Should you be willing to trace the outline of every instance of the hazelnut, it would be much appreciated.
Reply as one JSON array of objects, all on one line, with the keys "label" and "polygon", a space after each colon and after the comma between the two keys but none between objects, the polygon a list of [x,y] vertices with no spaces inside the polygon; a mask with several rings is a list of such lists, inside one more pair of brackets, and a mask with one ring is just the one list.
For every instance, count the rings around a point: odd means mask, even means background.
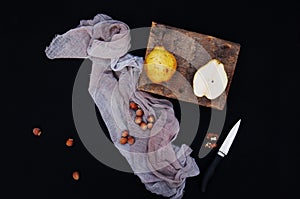
[{"label": "hazelnut", "polygon": [[41,134],[42,133],[40,128],[34,128],[33,130],[33,134],[36,136],[40,136]]},{"label": "hazelnut", "polygon": [[66,141],[66,146],[70,147],[73,146],[73,140],[74,139],[70,138]]},{"label": "hazelnut", "polygon": [[153,123],[149,122],[147,125],[148,130],[149,129],[152,129],[153,125]]},{"label": "hazelnut", "polygon": [[130,109],[137,110],[138,109],[138,105],[134,102],[130,102],[129,105]]},{"label": "hazelnut", "polygon": [[127,143],[127,138],[124,137],[120,138],[120,142],[119,140],[120,144],[122,144],[123,145]]},{"label": "hazelnut", "polygon": [[143,130],[146,130],[147,128],[147,124],[145,122],[141,122],[140,124],[140,128]]},{"label": "hazelnut", "polygon": [[79,172],[78,171],[74,171],[72,174],[73,179],[77,181],[78,179],[79,181]]},{"label": "hazelnut", "polygon": [[128,144],[132,145],[133,143],[134,145],[135,140],[133,136],[129,136],[128,138],[128,142],[127,140]]},{"label": "hazelnut", "polygon": [[214,133],[207,133],[206,139],[210,139],[208,140],[214,139],[212,140],[216,139],[217,141],[218,138],[218,134]]},{"label": "hazelnut", "polygon": [[127,138],[129,134],[128,130],[124,130],[123,132],[122,130],[122,137],[126,138],[126,136]]},{"label": "hazelnut", "polygon": [[147,117],[147,121],[151,123],[154,123],[155,119],[153,115],[150,115]]},{"label": "hazelnut", "polygon": [[136,116],[140,117],[143,116],[143,112],[142,109],[137,109],[136,112]]},{"label": "hazelnut", "polygon": [[135,122],[136,124],[140,124],[142,121],[142,117],[139,117],[139,116],[135,118]]}]

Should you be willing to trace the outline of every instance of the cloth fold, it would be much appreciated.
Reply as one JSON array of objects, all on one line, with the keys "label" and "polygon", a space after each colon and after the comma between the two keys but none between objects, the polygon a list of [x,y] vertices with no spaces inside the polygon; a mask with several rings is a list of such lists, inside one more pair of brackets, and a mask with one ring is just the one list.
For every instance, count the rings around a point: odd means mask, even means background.
[{"label": "cloth fold", "polygon": [[[88,90],[98,108],[105,123],[109,131],[111,139],[120,152],[126,159],[130,165],[133,171],[141,180],[145,185],[146,189],[157,194],[174,199],[182,198],[186,180],[186,178],[198,175],[200,171],[195,161],[190,155],[192,151],[188,145],[176,146],[171,142],[176,138],[179,131],[179,123],[175,116],[172,104],[170,101],[163,99],[157,99],[148,93],[137,90],[137,82],[143,66],[143,58],[127,54],[130,47],[130,32],[129,28],[125,23],[115,20],[108,16],[103,14],[98,14],[91,20],[82,20],[78,27],[70,30],[64,34],[56,36],[51,43],[45,50],[47,57],[51,59],[60,58],[89,58],[93,62],[89,86]],[[154,115],[156,120],[151,130],[142,131],[139,126],[134,123],[134,115],[129,108],[129,101],[137,102],[144,112],[144,119],[149,115]],[[129,130],[130,134],[135,137],[135,143],[132,145],[120,145],[119,140],[121,133],[125,129]]]}]

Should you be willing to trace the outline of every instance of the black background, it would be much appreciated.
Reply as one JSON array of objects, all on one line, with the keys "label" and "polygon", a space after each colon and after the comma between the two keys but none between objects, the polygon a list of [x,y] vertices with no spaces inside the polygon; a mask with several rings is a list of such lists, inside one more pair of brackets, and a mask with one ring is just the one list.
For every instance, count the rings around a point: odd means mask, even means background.
[{"label": "black background", "polygon": [[[117,198],[164,198],[149,192],[135,175],[114,170],[98,162],[85,148],[77,135],[72,116],[72,90],[74,81],[82,60],[70,59],[48,60],[43,52],[56,34],[61,34],[78,25],[81,19],[91,19],[98,13],[103,13],[128,24],[130,28],[149,27],[153,21],[213,36],[241,44],[241,49],[227,104],[227,114],[224,131],[228,130],[238,118],[243,118],[239,133],[228,155],[219,166],[205,194],[200,192],[201,177],[215,152],[203,159],[197,159],[196,152],[192,154],[196,159],[201,171],[199,176],[187,179],[184,198],[248,198],[277,196],[281,193],[289,194],[287,187],[292,186],[291,182],[286,182],[281,185],[280,178],[288,176],[288,171],[280,172],[279,161],[279,148],[275,149],[275,143],[278,138],[276,133],[279,129],[278,98],[272,98],[278,89],[272,86],[275,72],[269,69],[273,66],[270,61],[274,56],[274,23],[284,23],[275,21],[272,5],[243,1],[236,3],[207,1],[196,4],[187,1],[168,3],[150,1],[133,3],[126,1],[122,3],[112,1],[74,2],[68,3],[59,2],[19,3],[12,2],[8,8],[12,12],[2,15],[1,37],[6,47],[2,49],[3,63],[2,78],[5,103],[4,108],[7,112],[4,122],[10,126],[3,134],[9,137],[1,140],[4,170],[2,179],[5,185],[3,192],[7,191],[11,197],[18,195],[33,198],[52,198],[56,197],[73,198],[103,198],[107,196]],[[198,134],[192,146],[195,150],[202,142],[206,126],[199,128]],[[64,141],[71,136],[76,140],[73,148],[67,148]],[[44,131],[40,137],[34,137],[31,130],[35,127],[39,127]],[[80,181],[74,181],[71,176],[73,170],[81,171]],[[291,163],[285,157],[286,165]]]}]

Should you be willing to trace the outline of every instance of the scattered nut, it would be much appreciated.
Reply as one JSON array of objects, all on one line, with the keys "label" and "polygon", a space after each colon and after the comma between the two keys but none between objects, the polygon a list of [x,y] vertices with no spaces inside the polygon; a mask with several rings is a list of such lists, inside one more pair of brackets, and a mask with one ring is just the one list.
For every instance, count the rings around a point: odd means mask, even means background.
[{"label": "scattered nut", "polygon": [[207,148],[211,149],[217,147],[217,144],[215,143],[208,142],[205,144],[205,148]]},{"label": "scattered nut", "polygon": [[123,145],[126,144],[128,139],[124,137],[121,137],[119,142],[121,142],[119,143]]},{"label": "scattered nut", "polygon": [[146,130],[147,128],[147,124],[145,122],[141,122],[140,125],[140,126],[142,130]]},{"label": "scattered nut", "polygon": [[34,128],[33,130],[33,134],[36,136],[40,136],[41,134],[42,133],[40,128]]},{"label": "scattered nut", "polygon": [[130,145],[134,144],[135,140],[133,136],[129,136],[127,141],[129,145],[130,143]]},{"label": "scattered nut", "polygon": [[218,134],[214,133],[208,133],[206,137],[206,139],[213,141],[216,141],[218,138]]},{"label": "scattered nut", "polygon": [[136,112],[136,116],[140,117],[143,116],[143,112],[142,109],[137,109]]},{"label": "scattered nut", "polygon": [[152,121],[151,123],[150,121],[147,125],[147,126],[148,129],[152,129],[153,125]]},{"label": "scattered nut", "polygon": [[77,181],[78,179],[79,181],[79,172],[78,171],[74,171],[72,175],[73,179]]},{"label": "scattered nut", "polygon": [[152,123],[156,120],[155,119],[153,115],[149,115],[147,118],[147,121],[151,123]]},{"label": "scattered nut", "polygon": [[206,137],[207,143],[206,142],[205,147],[211,149],[217,147],[217,144],[216,143],[218,139],[219,135],[216,133],[207,133]]},{"label": "scattered nut", "polygon": [[66,141],[66,146],[70,147],[73,146],[73,140],[74,139],[70,138]]},{"label": "scattered nut", "polygon": [[127,138],[129,134],[128,130],[124,130],[123,132],[122,130],[122,137],[126,138],[126,136]]},{"label": "scattered nut", "polygon": [[211,149],[212,148],[211,145],[213,145],[209,142],[208,141],[205,145],[205,147]]},{"label": "scattered nut", "polygon": [[130,109],[137,110],[138,109],[138,105],[134,102],[130,102],[129,105]]},{"label": "scattered nut", "polygon": [[142,121],[142,117],[138,116],[135,118],[135,123],[138,124],[140,124]]}]

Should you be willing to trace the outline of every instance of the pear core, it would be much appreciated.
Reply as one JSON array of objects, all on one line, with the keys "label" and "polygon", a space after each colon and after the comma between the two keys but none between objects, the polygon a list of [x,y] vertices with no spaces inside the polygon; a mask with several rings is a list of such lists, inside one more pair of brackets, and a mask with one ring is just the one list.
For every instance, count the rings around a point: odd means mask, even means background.
[{"label": "pear core", "polygon": [[214,99],[221,95],[225,90],[228,82],[228,78],[223,64],[218,60],[216,59],[212,59],[206,64],[198,69],[194,76],[193,81],[193,89],[194,93],[197,97],[201,97],[205,96],[209,99]]}]

